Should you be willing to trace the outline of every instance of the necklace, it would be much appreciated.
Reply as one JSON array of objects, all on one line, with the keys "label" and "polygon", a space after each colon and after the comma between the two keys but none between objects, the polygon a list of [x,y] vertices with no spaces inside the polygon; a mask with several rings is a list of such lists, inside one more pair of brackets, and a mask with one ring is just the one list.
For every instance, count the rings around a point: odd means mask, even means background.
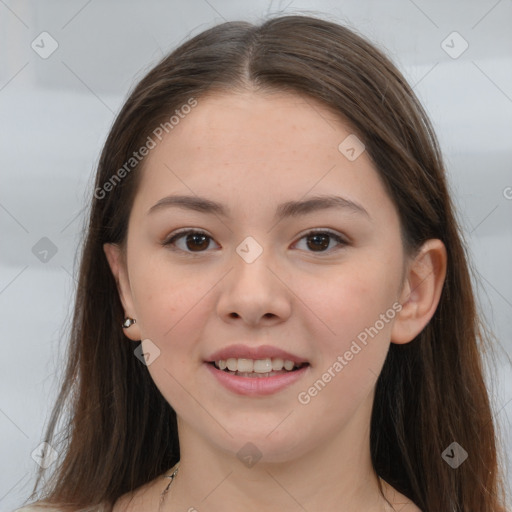
[{"label": "necklace", "polygon": [[[169,479],[169,483],[161,494],[160,497],[160,506],[162,505],[166,495],[167,494],[172,483],[178,472],[179,466],[179,461],[171,468],[170,472],[170,474],[165,476],[164,478]],[[384,480],[379,476],[379,481],[380,479],[381,484],[385,484]],[[389,510],[394,510],[394,508],[390,508],[392,509],[386,509]],[[386,507],[388,507],[388,504],[386,504]]]},{"label": "necklace", "polygon": [[160,497],[160,505],[162,504],[167,493],[175,477],[178,472],[179,466],[179,460],[172,469],[171,467],[171,474],[165,476],[165,479],[166,478],[170,479],[169,483],[161,494]]}]

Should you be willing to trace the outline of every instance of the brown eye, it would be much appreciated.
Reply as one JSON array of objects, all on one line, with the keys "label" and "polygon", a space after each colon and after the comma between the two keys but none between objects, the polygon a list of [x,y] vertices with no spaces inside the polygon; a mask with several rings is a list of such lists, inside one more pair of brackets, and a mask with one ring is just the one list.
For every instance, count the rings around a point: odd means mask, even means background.
[{"label": "brown eye", "polygon": [[[181,251],[185,253],[197,253],[206,252],[213,240],[210,236],[203,232],[194,230],[186,230],[176,234],[162,244],[170,248],[175,251]],[[333,251],[331,250],[339,249],[349,244],[339,235],[329,231],[311,231],[302,237],[299,241],[306,240],[306,252],[325,253]],[[333,240],[336,243],[331,247]]]},{"label": "brown eye", "polygon": [[[339,235],[329,231],[311,231],[302,237],[301,240],[306,239],[306,251],[309,252],[324,253],[331,252],[331,249],[339,249],[349,244]],[[332,240],[336,242],[333,247],[330,248]]]},{"label": "brown eye", "polygon": [[209,244],[208,237],[202,234],[190,234],[186,236],[186,245],[188,249],[192,250],[196,249],[203,250],[207,248]]},{"label": "brown eye", "polygon": [[162,244],[165,246],[169,246],[172,250],[180,250],[184,252],[193,253],[204,252],[209,246],[212,238],[204,232],[192,230],[186,230],[188,231],[183,231],[173,236]]},{"label": "brown eye", "polygon": [[318,249],[322,250],[327,249],[330,243],[330,235],[323,233],[319,234],[315,234],[308,237],[309,242],[308,243],[308,247],[315,251]]}]

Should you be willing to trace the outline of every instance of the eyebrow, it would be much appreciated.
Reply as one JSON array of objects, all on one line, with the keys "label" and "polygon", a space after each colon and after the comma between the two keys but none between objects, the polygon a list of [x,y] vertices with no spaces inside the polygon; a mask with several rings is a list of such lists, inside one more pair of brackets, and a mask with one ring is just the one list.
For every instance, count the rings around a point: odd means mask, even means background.
[{"label": "eyebrow", "polygon": [[[280,220],[287,217],[295,217],[304,215],[318,211],[329,209],[344,209],[356,213],[362,214],[370,219],[372,219],[365,208],[359,204],[349,199],[334,195],[321,195],[298,201],[288,201],[277,206],[275,217]],[[174,207],[225,217],[230,217],[229,209],[222,204],[209,199],[197,196],[177,195],[171,195],[161,199],[147,211],[148,215],[165,208]]]}]

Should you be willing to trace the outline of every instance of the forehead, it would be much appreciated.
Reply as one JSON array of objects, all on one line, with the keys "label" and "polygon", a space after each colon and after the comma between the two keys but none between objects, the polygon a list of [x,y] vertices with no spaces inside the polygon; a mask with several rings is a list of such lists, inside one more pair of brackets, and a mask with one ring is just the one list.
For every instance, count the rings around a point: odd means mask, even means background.
[{"label": "forehead", "polygon": [[280,92],[246,92],[237,92],[210,94],[199,99],[197,106],[171,133],[194,142],[195,149],[206,154],[227,157],[231,161],[235,161],[248,151],[256,155],[266,154],[267,158],[277,155],[290,159],[303,157],[306,149],[312,158],[318,158],[318,152],[312,152],[311,148],[319,145],[324,151],[329,148],[331,154],[336,154],[337,144],[334,144],[340,135],[339,131],[350,131],[340,118],[324,106],[313,100],[300,95]]},{"label": "forehead", "polygon": [[309,98],[290,93],[231,92],[212,94],[198,98],[196,106],[181,116],[178,123],[156,145],[145,159],[143,173],[137,197],[148,208],[167,193],[184,193],[214,197],[219,201],[257,207],[272,202],[281,202],[283,198],[297,200],[310,192],[315,194],[339,192],[358,202],[387,204],[392,208],[377,173],[365,151],[356,160],[349,160],[340,149],[340,144],[354,136],[349,125],[323,105]]}]

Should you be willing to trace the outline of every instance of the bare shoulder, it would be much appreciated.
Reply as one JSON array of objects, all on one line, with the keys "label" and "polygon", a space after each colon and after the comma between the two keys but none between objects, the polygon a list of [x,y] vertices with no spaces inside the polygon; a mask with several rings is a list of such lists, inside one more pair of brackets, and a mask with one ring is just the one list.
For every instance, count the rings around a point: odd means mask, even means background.
[{"label": "bare shoulder", "polygon": [[41,502],[37,502],[29,505],[24,506],[21,508],[15,510],[14,512],[61,512],[61,510],[52,506],[45,504]]},{"label": "bare shoulder", "polygon": [[[42,501],[37,502],[24,506],[18,509],[12,512],[64,512],[63,509],[55,505]],[[96,506],[98,507],[88,508],[88,512],[100,512],[104,511],[104,507],[101,505]]]},{"label": "bare shoulder", "polygon": [[140,512],[158,510],[160,496],[166,486],[168,481],[164,479],[164,475],[161,475],[138,488],[119,497],[115,503],[113,508],[113,512]]},{"label": "bare shoulder", "polygon": [[14,512],[62,512],[61,509],[55,507],[41,502],[38,502],[31,504],[15,510]]},{"label": "bare shoulder", "polygon": [[404,499],[408,501],[404,504],[399,505],[403,508],[397,508],[396,510],[400,512],[421,512],[423,511],[412,502],[406,498]]},{"label": "bare shoulder", "polygon": [[398,491],[387,482],[383,481],[384,483],[384,492],[385,496],[390,503],[397,512],[423,512],[417,505],[404,495]]}]

